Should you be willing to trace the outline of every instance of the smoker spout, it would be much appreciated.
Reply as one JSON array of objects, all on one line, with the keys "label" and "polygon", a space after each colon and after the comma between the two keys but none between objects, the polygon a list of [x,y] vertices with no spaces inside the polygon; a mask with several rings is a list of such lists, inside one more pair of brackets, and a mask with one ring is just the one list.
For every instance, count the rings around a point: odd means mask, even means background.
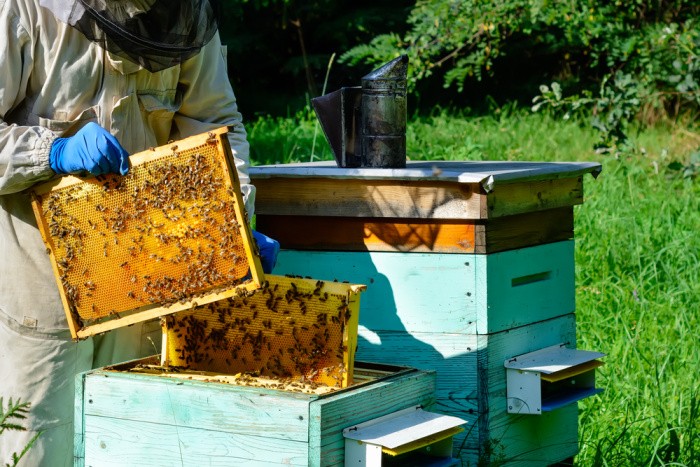
[{"label": "smoker spout", "polygon": [[406,164],[406,89],[408,57],[403,55],[362,77],[362,87],[344,87],[337,91],[312,99],[311,101],[339,167],[360,167],[403,168]]},{"label": "smoker spout", "polygon": [[334,154],[336,162],[339,167],[359,167],[361,163],[359,140],[359,134],[361,91],[360,87],[344,87],[336,91],[314,98],[311,102],[326,137]]}]

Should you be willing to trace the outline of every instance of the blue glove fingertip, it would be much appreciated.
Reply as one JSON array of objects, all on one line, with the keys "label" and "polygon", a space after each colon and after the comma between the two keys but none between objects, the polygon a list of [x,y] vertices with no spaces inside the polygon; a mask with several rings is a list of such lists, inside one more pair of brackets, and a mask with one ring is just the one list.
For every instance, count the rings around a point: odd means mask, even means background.
[{"label": "blue glove fingertip", "polygon": [[105,131],[105,136],[108,146],[106,155],[112,165],[112,172],[124,175],[129,172],[129,155],[119,142],[115,136]]}]

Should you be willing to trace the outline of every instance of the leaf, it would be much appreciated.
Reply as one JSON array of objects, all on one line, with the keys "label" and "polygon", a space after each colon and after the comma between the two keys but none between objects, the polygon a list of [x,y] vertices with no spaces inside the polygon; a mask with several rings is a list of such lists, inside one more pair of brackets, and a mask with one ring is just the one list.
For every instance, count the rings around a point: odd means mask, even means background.
[{"label": "leaf", "polygon": [[7,430],[20,431],[26,431],[26,428],[16,423],[10,421],[11,419],[18,420],[22,420],[26,419],[26,414],[29,410],[30,403],[26,402],[22,402],[19,398],[14,404],[11,397],[8,401],[7,411],[5,409],[2,396],[0,398],[0,434]]},{"label": "leaf", "polygon": [[561,100],[562,95],[561,88],[558,82],[553,82],[551,86],[553,92],[556,99],[557,100]]}]

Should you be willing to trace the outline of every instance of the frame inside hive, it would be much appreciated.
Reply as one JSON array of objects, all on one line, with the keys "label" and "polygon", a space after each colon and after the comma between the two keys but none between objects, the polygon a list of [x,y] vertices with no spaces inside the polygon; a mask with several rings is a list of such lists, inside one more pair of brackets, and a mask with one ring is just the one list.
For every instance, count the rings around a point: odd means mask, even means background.
[{"label": "frame inside hive", "polygon": [[259,287],[263,279],[259,256],[248,225],[239,183],[226,133],[227,127],[215,131],[191,137],[130,156],[131,169],[125,177],[113,174],[88,178],[69,176],[38,186],[33,191],[33,209],[52,264],[73,338],[78,339],[234,295],[237,289],[251,290]]},{"label": "frame inside hive", "polygon": [[343,388],[351,384],[356,350],[360,292],[364,291],[366,286],[296,277],[267,275],[261,288],[164,317],[161,322],[163,330],[162,366],[230,375],[243,374]]}]

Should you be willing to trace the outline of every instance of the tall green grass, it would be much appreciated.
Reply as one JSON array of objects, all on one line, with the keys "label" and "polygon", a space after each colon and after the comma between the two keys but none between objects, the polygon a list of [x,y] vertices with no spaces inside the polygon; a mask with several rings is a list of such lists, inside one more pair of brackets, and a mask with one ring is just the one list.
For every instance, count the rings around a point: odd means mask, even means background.
[{"label": "tall green grass", "polygon": [[[438,110],[431,116],[410,119],[407,134],[407,154],[412,160],[514,160],[537,161],[599,161],[604,167],[599,179],[585,178],[585,204],[575,207],[578,347],[606,352],[606,365],[598,371],[598,384],[607,391],[580,403],[580,452],[576,459],[576,465],[625,466],[700,465],[700,180],[686,179],[667,169],[670,162],[688,163],[690,154],[700,146],[700,127],[689,125],[666,124],[640,131],[635,137],[640,154],[616,158],[596,154],[592,148],[598,137],[587,125],[506,108],[487,116],[456,115]],[[317,133],[316,154],[310,155],[314,132],[319,132],[312,114],[308,110],[290,119],[261,119],[249,126],[253,163],[295,162],[333,158],[322,133]]]}]

